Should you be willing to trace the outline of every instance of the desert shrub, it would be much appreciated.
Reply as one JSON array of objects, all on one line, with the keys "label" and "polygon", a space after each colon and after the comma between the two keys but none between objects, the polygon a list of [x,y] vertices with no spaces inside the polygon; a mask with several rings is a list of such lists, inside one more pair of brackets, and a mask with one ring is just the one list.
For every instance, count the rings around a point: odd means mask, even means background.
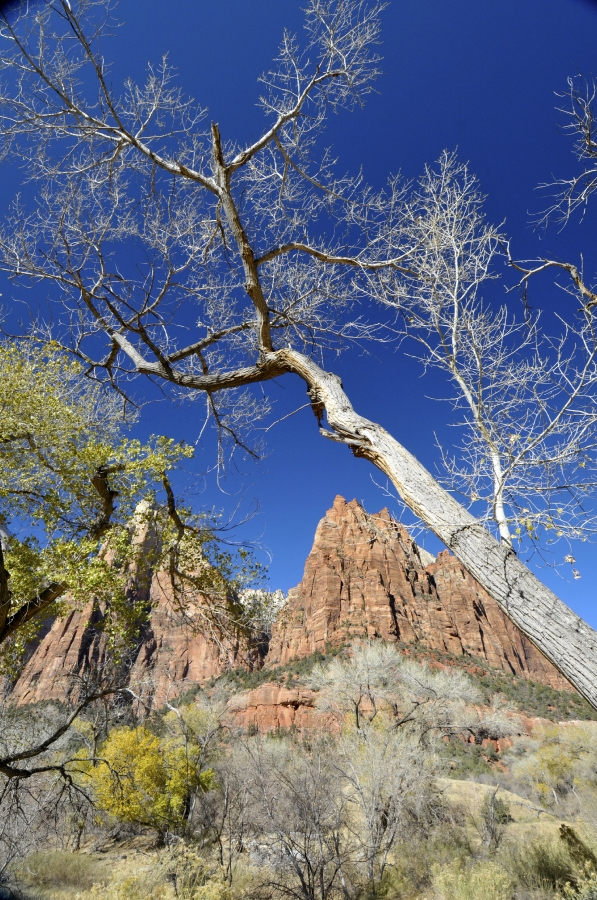
[{"label": "desert shrub", "polygon": [[483,844],[490,853],[496,851],[503,839],[507,825],[512,821],[509,804],[498,796],[498,789],[486,793],[480,808],[480,820],[475,822]]},{"label": "desert shrub", "polygon": [[581,838],[573,828],[562,822],[559,831],[560,839],[564,844],[572,860],[582,869],[588,867],[597,872],[597,857],[591,848]]},{"label": "desert shrub", "polygon": [[520,885],[530,890],[540,889],[545,890],[562,890],[566,883],[575,884],[577,872],[573,862],[565,846],[560,842],[553,840],[532,841],[515,848],[511,848],[507,855],[508,863],[508,869]]},{"label": "desert shrub", "polygon": [[592,870],[587,870],[584,875],[579,878],[576,884],[568,883],[564,885],[561,895],[558,895],[558,900],[597,900],[597,873]]},{"label": "desert shrub", "polygon": [[91,888],[93,884],[108,879],[110,870],[105,860],[84,854],[64,851],[55,851],[51,852],[39,852],[32,854],[20,862],[15,868],[14,873],[19,883],[32,887],[49,890],[70,888],[81,889]]},{"label": "desert shrub", "polygon": [[513,892],[513,883],[509,875],[504,868],[491,861],[480,861],[464,868],[458,859],[451,864],[443,867],[435,866],[432,871],[433,886],[438,895],[445,900],[509,900]]},{"label": "desert shrub", "polygon": [[430,859],[435,860],[438,870],[448,865],[460,864],[462,868],[470,861],[471,851],[466,828],[461,826],[444,822],[430,829],[424,838],[412,835],[395,847],[392,856],[392,865],[388,867],[378,888],[377,896],[391,900],[420,900],[421,896],[429,897],[430,873]]},{"label": "desert shrub", "polygon": [[447,774],[452,778],[458,779],[479,778],[479,776],[489,776],[493,775],[493,770],[486,758],[487,754],[482,746],[477,744],[466,743],[457,736],[444,745],[441,751],[448,764]]},{"label": "desert shrub", "polygon": [[158,858],[156,863],[122,877],[115,876],[108,884],[95,884],[88,890],[77,895],[77,900],[231,900],[230,888],[221,870],[212,871],[204,860],[191,848],[182,845],[172,850],[163,852]]},{"label": "desert shrub", "polygon": [[565,803],[565,809],[559,808],[559,817],[577,815],[594,807],[597,796],[597,754],[595,746],[595,727],[589,724],[576,724],[535,726],[530,737],[519,738],[508,753],[508,764],[515,779],[524,785],[546,806]]}]

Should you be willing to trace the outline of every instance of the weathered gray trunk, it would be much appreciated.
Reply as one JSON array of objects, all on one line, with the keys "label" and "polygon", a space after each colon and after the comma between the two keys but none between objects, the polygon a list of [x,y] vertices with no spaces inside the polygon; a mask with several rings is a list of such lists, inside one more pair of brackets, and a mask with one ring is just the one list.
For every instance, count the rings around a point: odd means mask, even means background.
[{"label": "weathered gray trunk", "polygon": [[485,589],[511,620],[597,710],[597,633],[570,609],[523,565],[512,550],[498,541],[440,485],[418,461],[382,427],[355,413],[338,377],[325,371],[300,353],[287,348],[268,355],[268,362],[275,357],[283,368],[300,376],[307,384],[315,410],[324,408],[331,431],[322,430],[323,435],[348,444],[356,455],[369,460],[391,480],[405,503],[446,545]]}]

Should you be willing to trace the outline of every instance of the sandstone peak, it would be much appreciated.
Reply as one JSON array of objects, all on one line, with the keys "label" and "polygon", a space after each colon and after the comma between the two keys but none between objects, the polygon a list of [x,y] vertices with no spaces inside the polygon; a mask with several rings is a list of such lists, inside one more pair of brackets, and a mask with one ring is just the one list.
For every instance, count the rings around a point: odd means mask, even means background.
[{"label": "sandstone peak", "polygon": [[317,527],[313,547],[306,562],[302,581],[289,595],[288,603],[273,628],[266,666],[280,665],[327,647],[357,640],[377,638],[483,660],[491,667],[538,680],[558,688],[570,689],[570,685],[506,617],[492,599],[449,551],[443,550],[436,559],[419,548],[405,527],[391,518],[387,507],[375,514],[368,514],[357,500],[347,501],[339,495]]},{"label": "sandstone peak", "polygon": [[[409,646],[484,660],[488,666],[533,679],[560,689],[571,686],[502,613],[495,603],[449,551],[442,551],[436,559],[418,546],[404,526],[392,519],[387,508],[370,515],[356,499],[347,502],[340,494],[317,526],[312,549],[306,561],[302,582],[289,593],[288,600],[274,624],[265,665],[274,667],[332,646],[375,637],[399,643],[407,651]],[[182,620],[176,613],[163,572],[141,579],[153,612],[129,667],[129,682],[157,704],[194,684],[200,684],[236,665],[262,666],[260,651],[238,641],[217,641],[189,627],[189,620],[201,618],[201,597]],[[14,687],[11,698],[20,703],[63,697],[68,690],[69,676],[92,670],[105,662],[108,648],[99,625],[102,613],[91,599],[87,606],[51,623]],[[255,705],[292,708],[292,700],[261,696],[256,695]]]}]

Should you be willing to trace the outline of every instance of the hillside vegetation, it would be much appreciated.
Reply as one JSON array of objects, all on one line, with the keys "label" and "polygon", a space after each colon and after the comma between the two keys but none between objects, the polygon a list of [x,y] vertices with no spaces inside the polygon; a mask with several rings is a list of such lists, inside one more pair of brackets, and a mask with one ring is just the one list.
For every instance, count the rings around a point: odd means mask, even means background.
[{"label": "hillside vegetation", "polygon": [[[396,647],[379,643],[325,655],[318,654],[268,672],[229,673],[147,717],[129,707],[89,711],[51,756],[62,761],[66,779],[53,776],[7,791],[2,798],[0,836],[4,880],[16,898],[35,900],[236,900],[292,897],[303,900],[395,898],[430,900],[498,900],[594,897],[597,843],[597,726],[593,722],[530,720],[528,715],[547,710],[553,720],[560,709],[572,714],[575,700],[483,669],[474,676],[437,658],[432,666],[403,657]],[[269,734],[245,734],[226,717],[226,698],[243,688],[258,686],[266,678],[314,690],[323,727],[309,733],[277,730]],[[6,713],[5,720],[24,741],[31,719],[52,721],[60,712],[54,703]],[[527,697],[535,704],[522,722],[511,700],[521,705]]]}]

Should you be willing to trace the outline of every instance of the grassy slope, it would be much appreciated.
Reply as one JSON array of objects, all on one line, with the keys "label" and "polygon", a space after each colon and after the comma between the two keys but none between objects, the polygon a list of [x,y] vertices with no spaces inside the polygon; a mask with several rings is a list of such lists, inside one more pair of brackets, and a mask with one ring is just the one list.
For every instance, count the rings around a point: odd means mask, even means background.
[{"label": "grassy slope", "polygon": [[[404,655],[433,666],[463,668],[478,686],[485,701],[489,702],[494,695],[501,694],[512,706],[528,716],[544,718],[553,721],[580,720],[597,720],[597,712],[576,691],[561,691],[517,675],[489,668],[484,661],[471,656],[457,656],[407,644],[397,644],[398,648]],[[345,647],[328,647],[326,654],[319,652],[281,666],[263,669],[250,672],[240,668],[232,670],[211,681],[207,688],[220,688],[231,695],[237,692],[254,689],[262,684],[274,682],[293,686],[308,677],[315,665],[324,664],[327,659],[347,651]],[[200,689],[196,687],[184,695],[185,699],[191,699]]]}]

